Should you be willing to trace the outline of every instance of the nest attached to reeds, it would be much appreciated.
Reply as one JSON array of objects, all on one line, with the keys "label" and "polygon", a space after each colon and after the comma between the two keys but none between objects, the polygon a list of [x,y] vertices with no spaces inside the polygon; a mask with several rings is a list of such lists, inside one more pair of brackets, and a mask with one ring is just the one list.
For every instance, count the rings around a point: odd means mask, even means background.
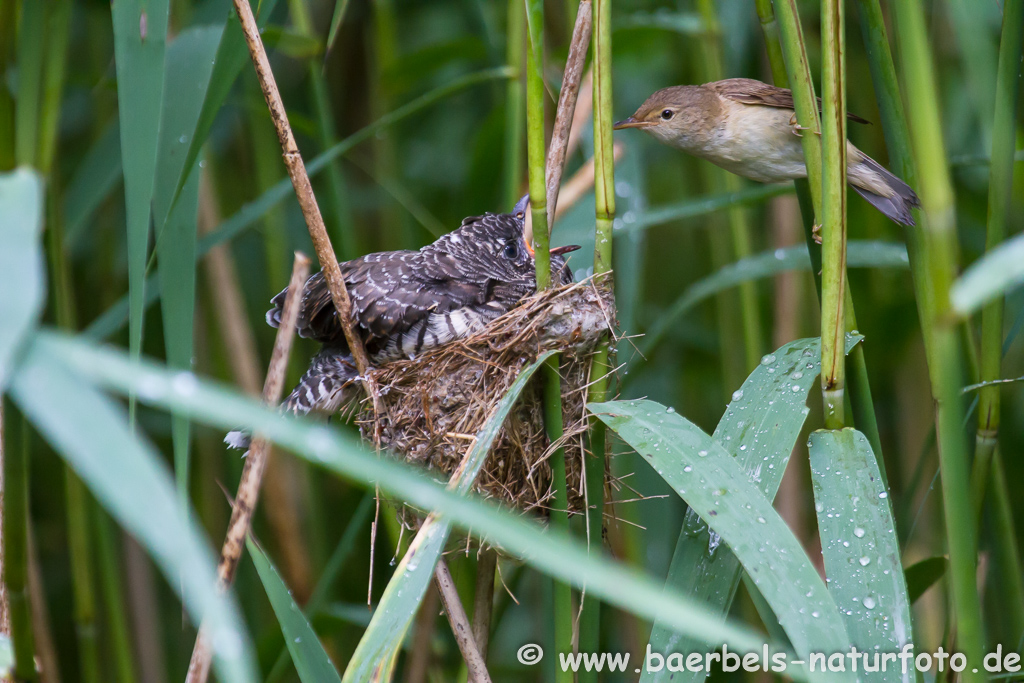
[{"label": "nest attached to reeds", "polygon": [[[524,389],[498,435],[476,484],[476,491],[524,511],[538,510],[545,514],[552,504],[550,455],[564,445],[570,512],[583,510],[585,408],[591,357],[602,337],[616,327],[610,274],[538,293],[495,320],[477,334],[426,352],[413,359],[393,362],[371,372],[379,394],[378,415],[366,399],[353,409],[364,439],[424,467],[448,480],[467,454],[477,434],[521,371],[547,350],[559,350],[564,434],[554,445],[548,441],[543,420],[542,382],[534,380]],[[417,526],[415,510],[401,516],[408,526]]]}]

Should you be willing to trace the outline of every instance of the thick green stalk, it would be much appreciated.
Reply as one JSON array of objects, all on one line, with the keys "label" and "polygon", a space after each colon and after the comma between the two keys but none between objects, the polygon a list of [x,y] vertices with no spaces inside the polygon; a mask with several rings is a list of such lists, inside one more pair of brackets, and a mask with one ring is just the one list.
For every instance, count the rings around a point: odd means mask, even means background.
[{"label": "thick green stalk", "polygon": [[[537,289],[547,288],[551,282],[549,244],[547,221],[546,175],[545,112],[544,107],[546,95],[543,78],[543,64],[537,60],[543,57],[543,38],[531,31],[531,43],[526,55],[527,82],[526,87],[527,109],[527,152],[529,179],[530,206],[532,219],[532,237],[535,254]],[[530,20],[531,24],[543,22],[542,3],[535,3],[536,13]]]},{"label": "thick green stalk", "polygon": [[123,591],[125,584],[121,563],[121,556],[117,541],[117,529],[105,511],[99,505],[93,505],[95,538],[97,542],[100,582],[111,646],[114,652],[115,668],[118,683],[134,683],[138,680],[137,671],[126,609],[126,598]]},{"label": "thick green stalk", "polygon": [[779,28],[772,5],[772,0],[755,0],[755,6],[765,39],[765,45],[774,82],[778,87],[785,87],[788,82],[784,58],[781,45]]},{"label": "thick green stalk", "polygon": [[[611,25],[611,0],[594,0],[592,41],[593,69],[593,119],[596,216],[594,274],[609,273],[612,269],[612,234],[615,212],[612,99]],[[588,543],[593,553],[600,553],[603,539],[604,485],[606,466],[606,430],[603,423],[595,419],[591,421],[589,445],[593,456],[586,469]],[[580,652],[600,652],[600,602],[588,594],[583,599],[579,643]],[[606,338],[598,348],[591,366],[591,385],[588,400],[594,402],[606,401],[608,394],[610,341]],[[598,680],[595,672],[581,673],[580,683]]]},{"label": "thick green stalk", "polygon": [[12,436],[10,412],[3,410],[7,417],[6,434],[0,435],[0,455],[3,461],[3,579],[6,587],[14,662],[12,672],[16,680],[37,681],[34,657],[35,651],[28,583],[28,467],[28,424],[22,417],[18,421],[17,439]]},{"label": "thick green stalk", "polygon": [[[813,208],[812,225],[820,224],[821,180],[821,161],[819,136],[811,131],[820,131],[816,101],[795,0],[778,0],[778,34],[781,50],[768,49],[769,59],[777,59],[780,53],[785,56],[784,64],[772,63],[772,72],[776,80],[784,69],[788,81],[776,81],[776,85],[792,87],[799,125],[810,129],[802,131],[805,157],[809,178],[795,182],[806,224],[808,204]],[[858,345],[850,352],[848,362],[850,367],[849,386],[854,423],[867,437],[877,458],[882,478],[886,477],[879,433],[862,345]],[[851,331],[858,328],[850,288],[846,286],[843,300],[846,330]],[[776,22],[773,18],[771,4],[765,0],[758,0],[758,11],[762,26],[770,29]],[[812,241],[809,230],[807,240],[812,262],[816,264],[817,245]],[[776,33],[766,34],[766,41],[773,45]]]},{"label": "thick green stalk", "polygon": [[15,157],[18,165],[36,166],[39,146],[39,121],[42,92],[42,86],[46,25],[45,17],[46,3],[37,0],[22,3],[21,20],[18,32],[17,63],[19,73],[15,114]]},{"label": "thick green stalk", "polygon": [[520,196],[523,161],[522,150],[525,115],[522,75],[524,67],[524,54],[526,21],[522,8],[522,0],[509,0],[507,16],[506,61],[513,74],[508,80],[506,88],[504,157],[505,167],[503,207],[507,210],[514,206]]},{"label": "thick green stalk", "polygon": [[[536,280],[538,291],[551,286],[551,274],[547,220],[545,120],[545,90],[543,78],[543,2],[527,2],[528,23],[531,28],[526,53],[526,117],[527,155],[533,247],[535,251]],[[572,587],[562,582],[552,581],[552,602],[555,652],[568,654],[573,652],[573,624]],[[558,371],[558,356],[554,356],[546,363],[542,381],[544,385],[544,418],[547,435],[552,443],[562,436],[561,380]],[[551,458],[552,485],[555,490],[555,499],[551,512],[551,523],[553,527],[567,530],[569,526],[566,470],[563,449],[559,449]],[[573,674],[554,665],[554,680],[560,683],[573,683]]]},{"label": "thick green stalk", "polygon": [[961,676],[966,683],[986,681],[982,661],[985,639],[976,579],[976,543],[968,481],[967,451],[962,429],[965,411],[961,389],[964,375],[957,330],[952,321],[949,297],[950,286],[957,272],[958,252],[953,188],[949,174],[938,105],[938,98],[921,0],[899,0],[893,4],[897,11],[897,25],[911,125],[911,142],[918,163],[922,207],[928,218],[929,229],[925,236],[925,245],[929,255],[935,318],[932,333],[932,352],[935,361],[929,368],[938,411],[937,428],[948,550],[950,561],[949,584],[955,614],[958,649],[966,655],[969,664]]},{"label": "thick green stalk", "polygon": [[[756,284],[752,281],[746,281],[739,286],[740,308],[742,327],[744,367],[741,374],[744,378],[759,362],[762,355],[762,332],[757,300]],[[703,80],[707,82],[720,80],[725,76],[722,61],[721,30],[713,0],[699,0],[698,7],[704,24],[703,39]],[[746,211],[741,207],[731,207],[727,213],[732,243],[732,260],[739,260],[751,256],[750,231]],[[739,177],[722,169],[709,164],[705,166],[715,192],[737,192],[743,187]],[[723,349],[730,356],[734,355]]]},{"label": "thick green stalk", "polygon": [[48,4],[49,13],[47,17],[46,52],[42,83],[43,87],[39,117],[38,167],[45,176],[49,176],[56,151],[62,97],[65,78],[72,6],[71,0],[58,0]]},{"label": "thick green stalk", "polygon": [[[1002,38],[1000,44],[995,97],[995,113],[992,128],[992,153],[990,165],[986,250],[991,251],[1005,240],[1008,216],[1011,208],[1015,138],[1016,133],[1014,116],[1019,92],[1019,77],[1024,35],[1024,0],[1007,0],[1004,6]],[[978,390],[978,421],[974,475],[974,506],[980,511],[988,478],[988,468],[997,440],[999,427],[1000,387],[990,383]],[[980,382],[991,382],[1002,377],[1003,313],[1004,299],[1000,295],[983,308],[981,320]]]},{"label": "thick green stalk", "polygon": [[822,71],[823,105],[822,216],[822,255],[821,342],[822,364],[821,379],[825,427],[831,429],[840,429],[845,426],[845,322],[844,301],[846,285],[846,168],[845,39],[844,3],[840,0],[825,0],[822,15],[823,56]]},{"label": "thick green stalk", "polygon": [[75,631],[77,640],[80,676],[83,683],[97,683],[101,680],[100,675],[96,619],[96,602],[94,592],[92,550],[90,527],[89,494],[83,483],[70,468],[65,468],[65,487],[67,502],[68,538],[73,586]]},{"label": "thick green stalk", "polygon": [[[15,165],[15,108],[14,101],[7,87],[0,87],[0,173],[13,169]],[[15,41],[16,31],[16,0],[0,0],[0,81],[6,82],[6,76]]]},{"label": "thick green stalk", "polygon": [[1004,643],[1007,648],[1018,648],[1024,633],[1024,578],[1021,571],[1019,546],[1013,522],[1013,510],[1006,480],[1006,476],[1000,451],[996,449],[990,470],[991,478],[993,535],[996,541],[993,545],[1001,576],[1000,589],[1000,604],[1004,606],[1009,631]]}]

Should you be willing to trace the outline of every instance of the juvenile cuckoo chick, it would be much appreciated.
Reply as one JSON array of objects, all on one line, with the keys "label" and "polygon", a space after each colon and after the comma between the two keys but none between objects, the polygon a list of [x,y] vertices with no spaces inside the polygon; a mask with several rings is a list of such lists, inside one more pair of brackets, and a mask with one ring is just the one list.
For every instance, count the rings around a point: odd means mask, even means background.
[{"label": "juvenile cuckoo chick", "polygon": [[[734,78],[696,86],[677,86],[665,88],[652,94],[632,116],[615,124],[615,129],[640,128],[664,143],[711,162],[735,174],[761,182],[777,182],[808,177],[800,139],[802,129],[797,125],[792,91],[751,79]],[[914,225],[911,208],[919,206],[918,197],[908,185],[851,144],[847,143],[847,182],[865,199],[892,220],[905,225]],[[854,122],[867,123],[864,119],[851,114],[847,117]]]},{"label": "juvenile cuckoo chick", "polygon": [[[423,351],[475,333],[536,290],[534,254],[523,233],[528,197],[522,198],[510,214],[487,214],[464,219],[459,228],[417,251],[408,250],[374,253],[340,264],[353,307],[355,331],[363,340],[374,367],[401,358],[414,357]],[[322,272],[308,278],[301,300],[297,329],[299,336],[314,339],[324,344],[309,368],[282,406],[282,410],[302,415],[311,412],[334,414],[346,400],[358,374]],[[573,278],[563,255],[580,247],[568,246],[551,249],[552,282],[567,285]],[[280,323],[287,288],[272,299],[273,308],[266,313],[267,323],[276,328]],[[248,448],[248,435],[232,431],[225,440],[231,447]]]}]

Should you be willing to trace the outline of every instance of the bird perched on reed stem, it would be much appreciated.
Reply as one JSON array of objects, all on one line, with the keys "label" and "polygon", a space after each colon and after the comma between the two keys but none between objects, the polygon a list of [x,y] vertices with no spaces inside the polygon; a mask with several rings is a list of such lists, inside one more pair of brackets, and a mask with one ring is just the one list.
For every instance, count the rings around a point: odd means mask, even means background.
[{"label": "bird perched on reed stem", "polygon": [[[485,214],[464,219],[459,228],[417,251],[407,250],[375,253],[339,264],[352,301],[356,333],[362,338],[373,366],[402,358],[413,357],[426,350],[475,333],[536,290],[534,251],[524,235],[528,196],[521,199],[511,214]],[[348,391],[358,374],[322,272],[308,278],[301,300],[297,328],[299,336],[319,341],[324,345],[301,380],[282,405],[285,412],[334,414],[349,399]],[[550,249],[553,282],[567,285],[573,278],[563,255],[580,247],[569,246]],[[269,326],[279,327],[287,289],[275,296],[266,317]],[[231,431],[225,441],[234,448],[248,448],[248,435]]]},{"label": "bird perched on reed stem", "polygon": [[[628,118],[615,124],[615,129],[636,128],[642,129],[664,143],[709,161],[735,174],[761,182],[778,182],[808,177],[800,138],[802,129],[797,123],[792,92],[752,79],[735,78],[694,86],[677,86],[661,89],[654,93]],[[900,224],[914,225],[911,209],[920,205],[917,195],[907,184],[848,142],[847,147],[847,181],[858,193],[889,218]],[[850,113],[849,119],[861,123],[868,122]]]}]

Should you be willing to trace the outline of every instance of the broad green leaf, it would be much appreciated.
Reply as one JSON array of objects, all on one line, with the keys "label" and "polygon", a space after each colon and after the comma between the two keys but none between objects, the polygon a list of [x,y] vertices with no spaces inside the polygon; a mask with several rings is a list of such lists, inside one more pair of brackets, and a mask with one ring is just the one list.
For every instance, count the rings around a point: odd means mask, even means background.
[{"label": "broad green leaf", "polygon": [[35,172],[27,168],[21,168],[12,172],[0,175],[0,234],[5,238],[0,253],[0,291],[7,294],[0,297],[0,384],[0,391],[6,386],[16,354],[23,340],[33,328],[44,304],[45,280],[40,240],[43,227],[43,182]]},{"label": "broad green leaf", "polygon": [[63,210],[66,222],[65,243],[70,246],[81,237],[93,214],[108,197],[122,176],[122,163],[120,145],[120,131],[116,120],[111,122],[80,163],[75,170],[65,194]]},{"label": "broad green leaf", "polygon": [[[848,652],[850,641],[835,603],[797,539],[763,494],[729,452],[688,420],[654,401],[638,400],[588,404],[588,408],[640,454],[714,532],[704,552],[713,558],[721,542],[726,543],[771,607],[801,659],[808,663],[812,652]],[[776,452],[767,441],[772,429],[758,429],[762,425],[750,424],[743,430],[753,435],[752,453],[766,458],[787,456]],[[856,676],[818,670],[807,674],[811,681],[856,681]],[[674,674],[665,666],[652,680],[674,680]],[[704,531],[704,525],[692,524],[683,531],[694,536]],[[689,652],[687,648],[671,647],[673,652]]]},{"label": "broad green leaf", "polygon": [[340,677],[314,631],[276,569],[264,553],[262,548],[248,536],[245,544],[259,575],[284,635],[286,644],[297,672],[302,683],[323,683],[340,682]]},{"label": "broad green leaf", "polygon": [[[750,280],[768,277],[791,270],[809,270],[812,265],[805,245],[767,251],[726,265],[714,273],[690,286],[649,329],[640,344],[642,353],[647,354],[656,346],[676,320],[702,302],[724,290]],[[850,268],[890,268],[905,269],[910,266],[905,245],[890,242],[852,240],[848,243],[847,263]]]},{"label": "broad green leaf", "polygon": [[164,574],[170,587],[178,591],[195,624],[205,619],[209,626],[218,675],[226,683],[250,683],[256,680],[251,646],[234,599],[218,592],[213,556],[194,518],[177,500],[171,478],[158,452],[129,431],[126,412],[52,354],[57,348],[37,335],[11,382],[11,396],[31,422],[83,481],[118,522],[147,548]]},{"label": "broad green leaf", "polygon": [[[47,356],[104,385],[125,393],[136,392],[141,401],[188,414],[194,420],[220,428],[258,430],[273,442],[348,479],[366,486],[379,486],[381,491],[421,509],[432,510],[451,520],[454,525],[483,538],[543,572],[581,588],[612,605],[646,619],[663,618],[666,623],[699,642],[716,646],[726,643],[738,651],[758,651],[764,644],[762,637],[746,627],[726,620],[673,590],[664,590],[663,583],[650,575],[607,558],[598,548],[589,549],[577,540],[472,496],[461,496],[446,489],[416,467],[376,455],[345,433],[307,420],[285,417],[251,399],[186,373],[169,371],[146,361],[131,361],[125,354],[54,333],[38,334],[36,342],[47,350]],[[800,671],[790,672],[797,680],[805,680]]]},{"label": "broad green leaf", "polygon": [[[433,577],[435,568],[449,536],[452,524],[448,519],[432,514],[426,518],[395,571],[392,579],[386,588],[370,623],[346,668],[344,681],[352,682],[368,680],[381,664],[392,660],[400,647],[407,631],[415,616]],[[536,371],[555,352],[549,351],[521,371],[477,435],[460,468],[461,474],[451,480],[448,488],[461,495],[466,495],[471,491],[504,422],[525,387]]]},{"label": "broad green leaf", "polygon": [[[193,160],[191,169],[185,168],[188,139],[195,129],[212,71],[214,55],[221,38],[222,27],[195,27],[180,33],[167,49],[164,103],[153,204],[160,291],[164,293],[161,308],[166,359],[170,367],[190,370],[193,353],[193,325],[195,301],[197,220],[199,185],[198,163]],[[190,421],[179,415],[172,415],[172,434],[176,481],[183,500],[188,497],[190,437]],[[181,175],[187,178],[184,190],[171,208],[176,181]]]},{"label": "broad green leaf", "polygon": [[111,5],[118,93],[120,132],[126,203],[129,285],[129,344],[134,355],[140,354],[143,328],[145,276],[157,155],[158,136],[162,109],[165,49],[168,20],[169,0],[113,0]]},{"label": "broad green leaf", "polygon": [[1024,235],[1019,235],[1004,242],[981,257],[965,270],[953,284],[950,291],[950,302],[955,312],[965,316],[969,315],[994,298],[1003,296],[1024,283]]},{"label": "broad green leaf", "polygon": [[[472,86],[496,79],[508,78],[511,72],[504,67],[477,72],[458,78],[429,92],[407,104],[389,113],[355,133],[315,158],[307,166],[307,172],[312,178],[337,157],[344,155],[357,145],[373,137],[380,131],[418,113],[425,108],[453,94]],[[271,209],[280,202],[293,194],[291,182],[286,178],[276,184],[252,202],[246,204],[211,233],[198,240],[196,259],[204,257],[213,247],[231,240],[256,223]],[[122,298],[90,324],[84,334],[92,339],[103,339],[120,330],[129,317],[129,302]],[[147,279],[144,305],[151,305],[160,297],[155,279]]]},{"label": "broad green leaf", "polygon": [[936,556],[921,560],[908,567],[904,571],[909,600],[911,604],[915,603],[929,588],[940,580],[946,572],[948,567],[948,558],[944,556]]},{"label": "broad green leaf", "polygon": [[[712,437],[737,459],[738,464],[769,500],[774,498],[809,411],[806,405],[808,393],[816,385],[820,370],[820,345],[817,338],[794,341],[765,356],[734,396]],[[668,569],[667,584],[725,614],[732,602],[740,577],[740,564],[727,548],[720,548],[714,555],[708,552],[711,536],[695,511],[688,510]],[[681,638],[667,623],[655,623],[650,639],[652,651],[662,653],[695,649],[700,646]],[[707,674],[697,672],[677,673],[674,683],[703,681]],[[859,338],[847,338],[848,351]],[[659,680],[645,674],[642,681]]]},{"label": "broad green leaf", "polygon": [[[812,433],[809,442],[810,463],[820,539],[831,594],[840,610],[852,643],[868,656],[902,651],[904,646],[913,644],[910,602],[899,553],[899,544],[889,498],[870,444],[861,432],[848,428],[840,431],[819,430]],[[890,666],[884,671],[863,670],[861,681],[889,681],[909,683],[917,678],[913,668]]]},{"label": "broad green leaf", "polygon": [[[205,94],[200,113],[192,130],[187,133],[188,148],[181,172],[175,184],[171,206],[177,202],[187,179],[186,170],[191,168],[197,160],[216,117],[227,98],[238,76],[251,60],[246,42],[236,13],[232,7],[226,20],[215,55],[212,74],[204,90]],[[258,27],[262,29],[266,24],[278,1],[279,0],[260,0],[254,10]]]}]

